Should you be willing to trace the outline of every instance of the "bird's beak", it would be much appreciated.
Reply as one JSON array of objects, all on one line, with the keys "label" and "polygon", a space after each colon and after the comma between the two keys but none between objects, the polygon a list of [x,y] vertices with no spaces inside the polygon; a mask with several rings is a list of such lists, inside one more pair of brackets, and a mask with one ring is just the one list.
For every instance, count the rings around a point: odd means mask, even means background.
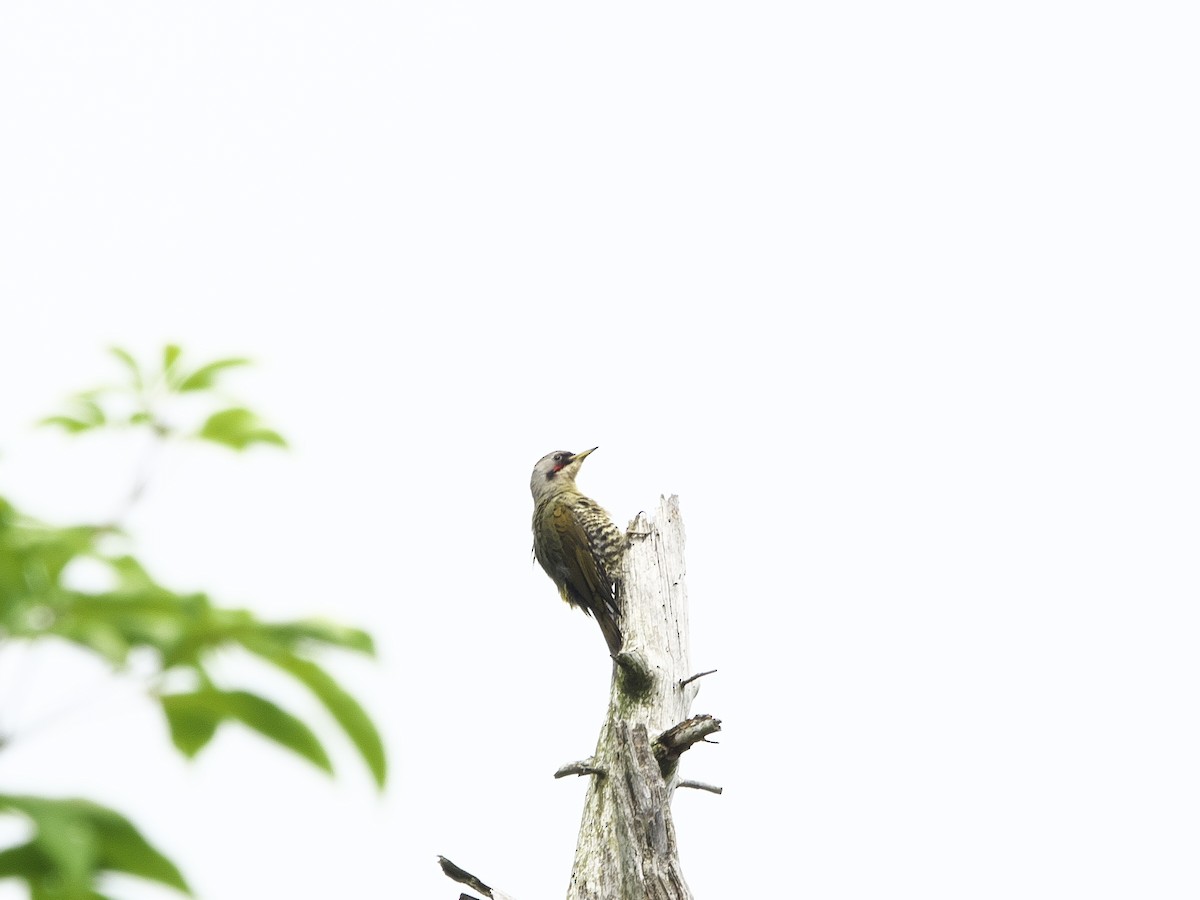
[{"label": "bird's beak", "polygon": [[572,463],[581,461],[597,449],[599,447],[594,447],[590,449],[573,455],[570,460]]}]

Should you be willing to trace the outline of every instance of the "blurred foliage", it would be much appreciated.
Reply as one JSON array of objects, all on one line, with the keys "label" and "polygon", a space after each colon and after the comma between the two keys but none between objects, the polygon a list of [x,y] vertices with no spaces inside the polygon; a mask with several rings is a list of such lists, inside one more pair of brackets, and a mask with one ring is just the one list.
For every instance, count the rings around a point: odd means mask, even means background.
[{"label": "blurred foliage", "polygon": [[0,795],[0,812],[15,813],[25,816],[34,826],[34,835],[27,843],[0,851],[0,878],[17,877],[28,881],[33,900],[77,900],[105,897],[93,888],[97,873],[107,871],[121,872],[159,882],[190,894],[189,887],[176,866],[146,841],[130,822],[115,812],[85,800],[54,800],[24,796]]},{"label": "blurred foliage", "polygon": [[[82,391],[69,398],[65,412],[45,418],[42,424],[58,426],[70,433],[79,433],[103,427],[148,427],[161,437],[191,437],[218,443],[240,450],[257,443],[285,446],[285,441],[278,433],[264,426],[257,415],[224,394],[219,388],[220,377],[229,370],[251,364],[247,358],[225,358],[191,368],[184,364],[181,348],[171,343],[164,348],[158,369],[143,368],[127,350],[115,346],[109,350],[122,366],[125,377],[124,383]],[[179,399],[189,395],[203,396],[218,408],[211,412],[199,427],[186,429],[172,424],[166,416],[171,399]]]},{"label": "blurred foliage", "polygon": [[[103,658],[119,675],[135,651],[153,661],[148,696],[162,708],[175,747],[189,758],[200,752],[226,723],[240,723],[330,773],[331,760],[315,730],[298,716],[253,691],[220,686],[211,666],[218,651],[235,647],[268,662],[306,688],[322,704],[358,752],[380,789],[386,781],[387,763],[379,732],[364,708],[313,658],[329,647],[371,655],[375,648],[367,632],[323,621],[264,622],[248,610],[219,607],[204,593],[178,593],[155,581],[135,556],[111,550],[118,524],[51,526],[22,514],[0,496],[0,652],[15,643],[61,638]],[[28,843],[0,850],[0,878],[18,877],[28,882],[32,900],[81,900],[104,897],[95,889],[98,876],[107,871],[125,872],[189,891],[177,868],[151,845],[120,814],[83,800],[0,795],[0,814],[23,816],[35,829]],[[144,369],[123,349],[112,350],[126,371],[126,384],[83,392],[71,398],[67,413],[43,421],[75,434],[111,427],[147,428],[160,440],[186,436],[241,450],[256,443],[284,446],[283,438],[263,425],[258,416],[240,405],[227,405],[217,388],[224,372],[248,364],[246,359],[224,359],[187,369],[178,346],[168,345],[156,372]],[[219,407],[196,428],[182,428],[169,423],[171,397],[193,394]],[[74,562],[86,559],[99,564],[109,583],[101,591],[74,588],[68,570]]]}]

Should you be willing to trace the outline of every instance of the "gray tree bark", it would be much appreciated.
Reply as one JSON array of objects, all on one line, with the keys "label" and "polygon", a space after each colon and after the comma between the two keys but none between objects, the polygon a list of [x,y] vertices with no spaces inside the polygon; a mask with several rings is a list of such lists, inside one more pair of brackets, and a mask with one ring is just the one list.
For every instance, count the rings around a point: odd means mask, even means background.
[{"label": "gray tree bark", "polygon": [[689,720],[690,708],[699,686],[690,667],[684,552],[684,531],[677,498],[661,499],[654,519],[641,512],[629,526],[629,548],[620,578],[623,650],[616,659],[608,709],[593,758],[560,771],[591,774],[577,845],[568,900],[692,900],[680,866],[671,809],[672,794],[679,783],[678,758],[688,747],[719,728],[719,721],[707,715]]}]

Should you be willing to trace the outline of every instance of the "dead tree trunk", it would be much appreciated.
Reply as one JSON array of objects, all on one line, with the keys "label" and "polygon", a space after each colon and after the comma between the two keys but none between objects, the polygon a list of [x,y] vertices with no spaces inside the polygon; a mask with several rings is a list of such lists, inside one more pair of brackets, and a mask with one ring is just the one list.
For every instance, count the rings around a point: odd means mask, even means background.
[{"label": "dead tree trunk", "polygon": [[670,803],[678,783],[678,756],[694,742],[719,729],[719,721],[709,716],[688,718],[698,686],[690,667],[684,555],[684,533],[677,497],[661,500],[654,519],[641,512],[629,526],[629,548],[622,571],[621,594],[623,648],[615,663],[609,705],[594,756],[584,763],[566,767],[558,774],[591,774],[567,900],[690,900],[691,895],[682,876]]},{"label": "dead tree trunk", "polygon": [[[620,578],[623,648],[615,660],[609,705],[594,756],[561,767],[555,777],[571,774],[590,776],[567,900],[692,900],[680,867],[671,809],[672,792],[680,785],[721,793],[719,788],[695,782],[679,781],[678,758],[690,747],[720,729],[720,721],[709,715],[688,717],[701,674],[691,672],[684,563],[684,531],[677,498],[661,499],[654,519],[641,512],[628,527],[629,546]],[[445,875],[495,900],[509,897],[442,856],[438,859]]]}]

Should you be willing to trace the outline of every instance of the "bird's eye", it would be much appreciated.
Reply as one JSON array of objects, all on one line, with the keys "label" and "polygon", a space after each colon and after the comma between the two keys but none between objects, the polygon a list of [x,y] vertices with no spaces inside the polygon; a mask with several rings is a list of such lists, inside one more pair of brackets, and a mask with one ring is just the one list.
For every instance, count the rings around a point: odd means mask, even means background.
[{"label": "bird's eye", "polygon": [[560,453],[554,455],[553,459],[558,462],[561,462],[564,458],[564,454]]}]

